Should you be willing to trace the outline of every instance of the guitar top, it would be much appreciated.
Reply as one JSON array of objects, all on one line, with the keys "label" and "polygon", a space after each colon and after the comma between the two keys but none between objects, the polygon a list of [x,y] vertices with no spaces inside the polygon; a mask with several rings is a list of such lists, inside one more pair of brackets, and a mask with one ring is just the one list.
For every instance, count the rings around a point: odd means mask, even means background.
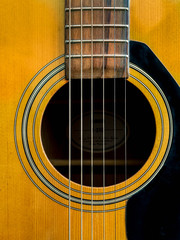
[{"label": "guitar top", "polygon": [[0,54],[1,67],[0,72],[0,145],[1,161],[0,190],[1,196],[0,219],[0,239],[5,240],[40,240],[98,240],[112,239],[121,240],[180,239],[178,198],[177,193],[180,169],[179,163],[180,155],[178,148],[180,137],[179,123],[180,119],[179,105],[180,97],[180,72],[179,68],[180,54],[179,46],[180,38],[180,2],[176,0],[134,0],[130,2],[126,0],[100,0],[96,1],[88,0],[69,1],[55,0],[40,0],[12,1],[0,0],[0,41],[1,45]]}]

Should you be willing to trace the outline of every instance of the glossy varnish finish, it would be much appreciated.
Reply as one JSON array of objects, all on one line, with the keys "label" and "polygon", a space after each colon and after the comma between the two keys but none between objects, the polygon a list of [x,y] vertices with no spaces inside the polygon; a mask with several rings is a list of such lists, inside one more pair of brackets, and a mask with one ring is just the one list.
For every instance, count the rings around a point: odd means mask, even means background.
[{"label": "glossy varnish finish", "polygon": [[[36,72],[51,60],[64,53],[64,2],[55,0],[41,1],[8,1],[1,0],[1,35],[0,40],[2,48],[0,53],[1,65],[0,110],[1,119],[0,130],[1,136],[0,141],[1,151],[1,174],[0,185],[1,199],[0,214],[1,218],[0,231],[0,239],[7,240],[17,239],[21,240],[28,239],[41,240],[58,239],[68,240],[68,208],[63,207],[48,198],[29,180],[20,163],[17,154],[14,142],[14,122],[16,109],[21,95],[25,88]],[[180,84],[180,76],[178,62],[180,57],[179,48],[180,32],[179,34],[180,21],[179,23],[180,16],[179,12],[180,6],[178,1],[174,1],[160,0],[153,2],[149,0],[143,1],[137,0],[131,2],[131,39],[138,40],[147,43],[164,64]],[[115,212],[110,213],[106,213],[106,239],[115,239],[115,220]],[[79,211],[72,211],[72,222],[71,239],[80,239],[80,221],[81,217]],[[94,213],[94,239],[103,239],[103,214]],[[91,239],[91,219],[90,214],[83,214],[84,225],[84,229],[83,233],[84,239]],[[124,226],[125,216],[125,211],[116,211],[117,225]],[[120,232],[118,227],[117,239],[125,239],[125,228]],[[58,177],[57,173],[51,165],[54,174]],[[43,184],[39,181],[39,186],[43,188]],[[39,135],[39,130],[37,130],[35,135]]]}]

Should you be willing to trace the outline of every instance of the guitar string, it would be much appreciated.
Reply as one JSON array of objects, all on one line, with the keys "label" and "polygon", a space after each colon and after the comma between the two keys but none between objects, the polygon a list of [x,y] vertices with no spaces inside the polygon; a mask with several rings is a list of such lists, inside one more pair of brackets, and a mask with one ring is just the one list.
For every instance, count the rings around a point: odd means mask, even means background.
[{"label": "guitar string", "polygon": [[71,0],[69,0],[69,201],[68,218],[69,236],[69,240],[71,240],[71,189],[70,191],[71,185]]},{"label": "guitar string", "polygon": [[[128,57],[126,61],[125,62],[125,194],[127,194],[127,188],[126,190],[127,184],[127,176],[128,172],[127,153],[127,82],[129,67],[129,28],[128,26],[127,33],[126,32],[127,36],[128,44],[127,48],[128,46],[127,52],[128,50]],[[128,9],[127,14],[128,16],[126,18],[128,22],[127,23],[129,27],[129,1],[130,0],[127,0],[127,5]]]},{"label": "guitar string", "polygon": [[[117,78],[116,73],[116,56],[115,58],[116,52],[116,26],[115,28],[116,20],[116,1],[114,0],[114,177],[115,193],[115,199],[116,197],[116,185],[117,181],[116,178],[117,170],[116,166],[117,164],[116,147],[116,76]],[[115,220],[114,218],[115,222],[115,240],[116,240],[116,228],[117,230],[116,221],[116,210],[114,214]],[[115,210],[116,208],[116,202],[115,204]]]},{"label": "guitar string", "polygon": [[105,32],[104,23],[105,25],[104,6],[105,8],[104,0],[103,1],[103,150],[102,148],[103,152],[103,239],[105,239],[105,64],[104,60],[105,44],[104,45]]},{"label": "guitar string", "polygon": [[[117,159],[116,144],[117,144],[116,140],[117,136],[116,119],[116,79],[118,76],[116,74],[117,70],[116,72],[117,62],[116,57],[114,57],[114,177],[115,191],[115,199],[116,197],[116,192],[117,176]],[[116,22],[116,1],[114,1],[114,56],[116,55],[116,26],[115,28]],[[115,240],[117,236],[116,235],[117,225],[116,221],[117,217],[116,210],[114,215],[115,219],[115,230],[114,235],[115,233]],[[116,202],[115,204],[115,210],[116,208]]]},{"label": "guitar string", "polygon": [[83,30],[82,26],[83,22],[83,13],[82,9],[83,5],[83,0],[81,0],[81,240],[83,240],[83,206],[82,202],[83,196],[82,191],[83,193],[83,60],[82,62],[83,47],[82,41],[83,35]]},{"label": "guitar string", "polygon": [[[70,192],[71,184],[71,42],[71,0],[69,2],[69,60],[69,240],[71,239],[71,231],[70,233],[71,225],[71,190]],[[93,238],[93,41],[91,41],[91,151],[91,180],[92,202],[91,210],[92,210],[91,224],[92,226],[92,240]],[[83,178],[82,180],[83,174],[83,116],[83,94],[82,89],[83,91],[82,70],[82,0],[81,1],[81,239],[83,238],[82,233],[82,228],[83,230],[82,223],[83,225],[82,216],[82,192]],[[105,102],[104,100],[105,96],[104,69],[104,35],[103,38],[103,194],[103,201],[105,194],[104,190],[105,186]],[[126,76],[126,60],[125,63],[125,183],[127,179],[127,155],[126,134]],[[114,134],[115,132],[114,141],[114,150],[116,145],[116,87],[115,68],[116,64],[115,62],[114,67],[114,127]],[[115,158],[114,156],[115,164],[115,188],[116,186],[116,149],[115,152]],[[104,34],[104,0],[103,2],[103,36]],[[115,37],[115,5],[114,7],[114,35]],[[91,17],[93,22],[93,2],[92,4]],[[103,236],[105,237],[105,220],[103,220],[104,224]],[[91,35],[93,40],[93,26],[91,26]],[[115,40],[114,36],[114,53],[115,55]],[[116,58],[114,56],[114,60],[116,63]],[[129,38],[129,30],[128,32],[128,40]],[[105,207],[105,204],[102,206]],[[102,218],[105,219],[105,216]],[[116,218],[115,223],[116,225]]]},{"label": "guitar string", "polygon": [[[125,97],[125,128],[124,132],[125,136],[125,196],[127,193],[127,179],[128,175],[127,177],[128,172],[127,151],[127,79],[129,76],[129,39],[130,35],[129,30],[129,24],[130,8],[130,0],[127,0],[127,5],[128,9],[126,18],[128,22],[127,21],[128,26],[127,33],[126,32],[128,43],[127,43],[128,45],[126,51],[128,51],[128,57],[125,62],[125,87],[124,91]],[[125,218],[125,222],[126,224],[126,220]]]},{"label": "guitar string", "polygon": [[93,1],[91,1],[91,240],[93,240],[93,184],[94,186],[93,177],[93,161],[94,155],[93,157],[94,145],[93,147],[94,143],[94,125],[93,121],[94,117],[93,109],[94,111],[93,102],[94,95],[93,90]]}]

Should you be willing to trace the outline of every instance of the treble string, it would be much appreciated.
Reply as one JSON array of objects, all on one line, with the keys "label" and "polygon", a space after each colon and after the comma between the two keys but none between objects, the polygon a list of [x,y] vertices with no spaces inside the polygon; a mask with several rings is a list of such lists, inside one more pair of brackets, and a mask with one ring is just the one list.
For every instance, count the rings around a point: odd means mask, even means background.
[{"label": "treble string", "polygon": [[71,240],[71,0],[69,0],[69,202],[68,217],[69,221],[68,219],[69,236],[69,240]]},{"label": "treble string", "polygon": [[[117,163],[116,148],[116,26],[115,28],[116,20],[116,1],[114,1],[114,177],[115,193],[115,200],[116,198],[116,182],[117,184],[116,175],[117,171],[116,167]],[[116,209],[115,212],[115,240],[116,240],[116,226],[117,228],[116,223]],[[116,208],[116,202],[115,204],[115,210]]]},{"label": "treble string", "polygon": [[105,239],[105,64],[104,59],[105,45],[104,47],[105,30],[104,26],[105,22],[104,4],[104,0],[103,1],[103,239]]},{"label": "treble string", "polygon": [[129,21],[130,14],[129,11],[130,6],[130,2],[131,1],[127,0],[127,7],[128,9],[127,14],[127,18],[128,24],[127,22],[128,27],[127,32],[127,41],[128,39],[127,44],[128,44],[127,49],[127,61],[125,63],[126,67],[125,65],[125,194],[127,194],[127,178],[128,173],[127,156],[127,79],[129,76],[129,40],[130,36]]},{"label": "treble string", "polygon": [[129,68],[129,0],[127,0],[127,9],[128,7],[127,16],[127,22],[128,20],[127,26],[128,24],[127,33],[127,41],[128,39],[127,44],[128,44],[127,49],[127,60],[125,62],[125,90],[124,88],[125,96],[125,129],[124,131],[125,135],[125,195],[127,192],[126,188],[127,186],[127,176],[128,172],[126,171],[128,171],[127,167],[128,169],[127,160],[127,80],[129,73],[128,74]]},{"label": "treble string", "polygon": [[93,184],[94,186],[93,179],[93,161],[94,141],[94,124],[93,122],[94,116],[93,109],[94,111],[93,104],[93,100],[94,96],[93,91],[93,1],[91,0],[91,240],[93,240]]},{"label": "treble string", "polygon": [[83,13],[82,9],[83,5],[83,0],[81,0],[81,240],[83,240],[83,200],[82,202],[83,198],[83,191],[82,193],[83,187],[83,60],[82,62],[83,47],[82,41],[83,35],[83,25],[82,27],[83,21]]}]

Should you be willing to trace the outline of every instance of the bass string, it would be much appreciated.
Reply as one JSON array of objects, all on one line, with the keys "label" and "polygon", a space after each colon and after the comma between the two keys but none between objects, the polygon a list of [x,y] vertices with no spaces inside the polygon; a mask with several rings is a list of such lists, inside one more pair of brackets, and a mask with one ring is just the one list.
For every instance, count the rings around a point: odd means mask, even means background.
[{"label": "bass string", "polygon": [[[94,164],[94,149],[93,151],[94,145],[94,111],[93,113],[94,109],[93,104],[94,104],[93,99],[94,101],[93,86],[93,1],[91,1],[91,240],[93,240],[93,194],[94,176],[93,172]],[[81,240],[83,240],[83,61],[82,57],[83,53],[83,45],[82,41],[83,37],[83,0],[81,0]]]}]

